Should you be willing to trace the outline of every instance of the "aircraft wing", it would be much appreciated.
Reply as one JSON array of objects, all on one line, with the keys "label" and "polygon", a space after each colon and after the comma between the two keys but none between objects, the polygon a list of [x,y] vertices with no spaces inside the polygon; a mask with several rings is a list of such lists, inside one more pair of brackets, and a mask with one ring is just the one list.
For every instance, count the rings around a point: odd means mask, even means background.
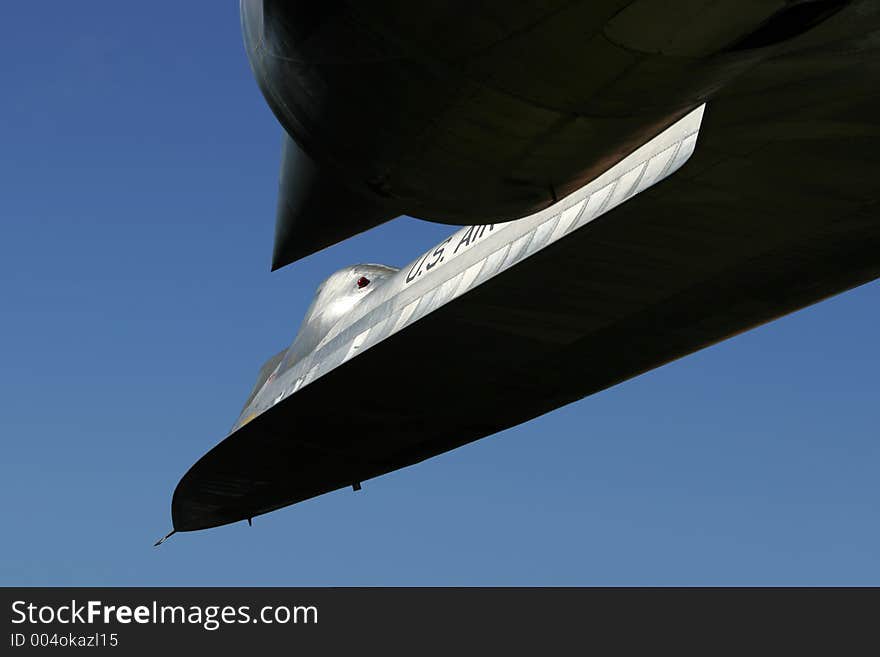
[{"label": "aircraft wing", "polygon": [[876,214],[880,165],[880,103],[875,82],[880,65],[876,48],[835,50],[775,57],[715,98],[706,108],[699,144],[690,161],[674,175],[351,359],[257,418],[206,455],[199,479],[182,480],[171,508],[176,529],[198,529],[256,515],[414,463],[527,420],[735,334],[880,276],[880,218]]}]

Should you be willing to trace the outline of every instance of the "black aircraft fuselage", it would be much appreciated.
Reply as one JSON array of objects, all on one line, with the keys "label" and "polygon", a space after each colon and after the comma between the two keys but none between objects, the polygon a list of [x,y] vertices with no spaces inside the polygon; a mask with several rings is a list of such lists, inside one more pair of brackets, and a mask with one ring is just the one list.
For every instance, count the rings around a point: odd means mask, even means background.
[{"label": "black aircraft fuselage", "polygon": [[681,116],[711,98],[762,61],[790,49],[811,47],[808,33],[850,3],[843,0],[816,0],[801,2],[720,0],[715,2],[626,0],[405,3],[387,0],[353,3],[335,0],[289,2],[278,0],[241,0],[241,15],[246,48],[257,82],[286,133],[281,171],[273,270],[401,214],[455,225],[517,219],[546,207],[580,187]]}]

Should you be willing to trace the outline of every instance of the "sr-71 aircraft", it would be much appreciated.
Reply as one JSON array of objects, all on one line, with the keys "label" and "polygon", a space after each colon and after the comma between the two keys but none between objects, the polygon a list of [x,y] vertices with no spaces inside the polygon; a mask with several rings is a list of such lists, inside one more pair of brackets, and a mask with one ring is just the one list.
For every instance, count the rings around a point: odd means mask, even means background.
[{"label": "sr-71 aircraft", "polygon": [[368,3],[241,0],[244,41],[257,81],[284,131],[273,270],[401,214],[463,226],[400,269],[371,263],[337,270],[320,286],[292,345],[266,361],[231,433],[191,467],[178,484],[172,500],[173,531],[191,531],[243,520],[407,466],[518,424],[743,331],[880,276],[880,220],[877,216],[880,131],[880,8],[872,1],[597,0],[592,2]]}]

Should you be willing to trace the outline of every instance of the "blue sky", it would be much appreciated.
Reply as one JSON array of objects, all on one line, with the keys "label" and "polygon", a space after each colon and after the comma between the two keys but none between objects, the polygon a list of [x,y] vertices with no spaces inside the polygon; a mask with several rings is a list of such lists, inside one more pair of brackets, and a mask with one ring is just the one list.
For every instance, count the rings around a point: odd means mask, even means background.
[{"label": "blue sky", "polygon": [[407,469],[365,483],[363,492],[340,491],[234,526],[177,536],[159,550],[151,543],[170,528],[170,494],[184,470],[229,430],[263,360],[290,342],[317,283],[337,268],[360,261],[402,265],[452,229],[403,218],[271,275],[269,269],[281,132],[251,77],[241,41],[236,1],[181,3],[5,3],[0,12],[0,183],[2,334],[0,349],[0,494],[3,500],[0,585],[399,585],[880,584],[880,410],[877,379],[880,285],[870,284],[671,364],[529,423]]}]

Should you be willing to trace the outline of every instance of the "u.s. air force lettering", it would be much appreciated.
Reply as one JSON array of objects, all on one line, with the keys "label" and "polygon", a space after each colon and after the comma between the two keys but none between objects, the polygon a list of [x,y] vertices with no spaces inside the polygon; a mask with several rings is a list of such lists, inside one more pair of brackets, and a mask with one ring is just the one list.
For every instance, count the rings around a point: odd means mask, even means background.
[{"label": "u.s. air force lettering", "polygon": [[494,223],[489,225],[468,226],[440,243],[432,250],[427,252],[411,265],[405,280],[407,284],[411,283],[425,272],[429,271],[449,258],[453,257],[475,244],[485,235],[492,232],[495,227]]}]

